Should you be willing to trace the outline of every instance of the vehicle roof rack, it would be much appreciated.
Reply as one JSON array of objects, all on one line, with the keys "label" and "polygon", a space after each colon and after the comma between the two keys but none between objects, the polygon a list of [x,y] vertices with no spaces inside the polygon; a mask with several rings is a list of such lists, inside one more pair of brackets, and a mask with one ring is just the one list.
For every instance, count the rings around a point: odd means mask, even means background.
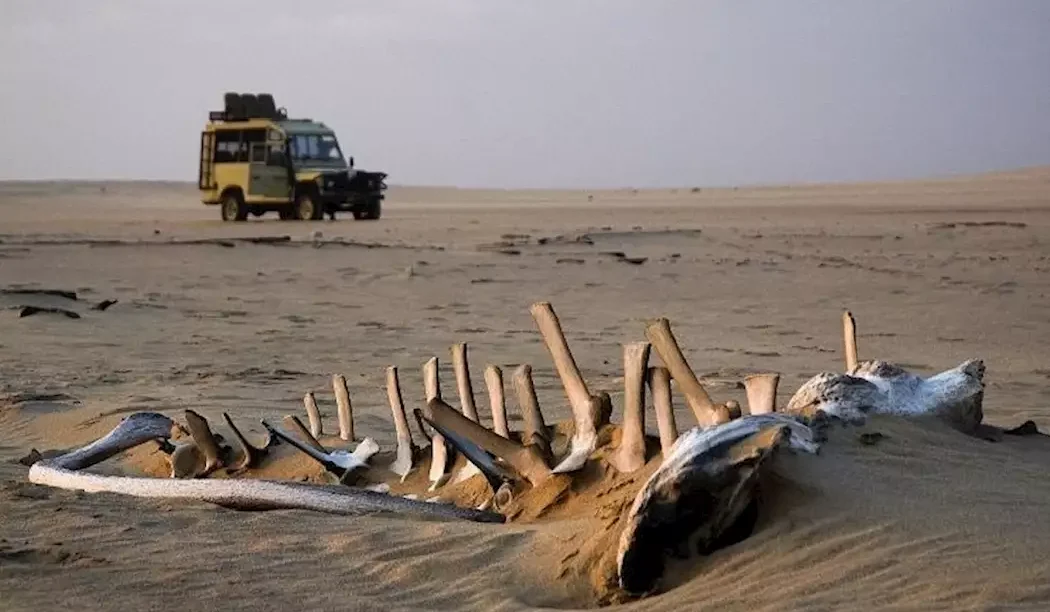
[{"label": "vehicle roof rack", "polygon": [[273,95],[269,93],[248,93],[226,92],[224,96],[224,111],[210,111],[208,120],[215,121],[246,121],[252,119],[259,119],[280,120],[287,119],[286,109],[277,107]]}]

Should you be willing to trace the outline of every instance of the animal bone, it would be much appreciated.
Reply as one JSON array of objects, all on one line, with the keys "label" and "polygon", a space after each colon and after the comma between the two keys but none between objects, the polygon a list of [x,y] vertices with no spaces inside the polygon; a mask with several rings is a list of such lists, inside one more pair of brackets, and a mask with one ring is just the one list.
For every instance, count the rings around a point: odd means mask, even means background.
[{"label": "animal bone", "polygon": [[[450,350],[453,362],[453,368],[457,384],[457,389],[460,397],[462,413],[475,422],[479,422],[479,418],[470,377],[469,364],[467,353],[467,344],[460,342],[452,345]],[[456,474],[452,479],[453,484],[464,481],[480,473],[478,466],[474,462],[468,461]]]},{"label": "animal bone", "polygon": [[624,415],[619,446],[608,458],[610,463],[621,473],[630,473],[642,467],[646,462],[646,451],[644,427],[645,387],[645,377],[651,345],[647,342],[631,342],[623,345],[624,374]]},{"label": "animal bone", "polygon": [[351,452],[340,450],[321,452],[311,445],[299,441],[263,420],[262,423],[271,434],[290,444],[322,465],[326,470],[343,479],[354,470],[366,466],[368,461],[379,449],[378,444],[371,438],[366,438]]},{"label": "animal bone", "polygon": [[355,440],[352,408],[347,383],[345,377],[339,373],[332,376],[332,383],[335,396],[337,403],[339,434],[340,438],[345,441],[350,441]]},{"label": "animal bone", "polygon": [[855,341],[855,322],[848,310],[843,317],[847,363],[847,373],[820,372],[804,383],[789,401],[784,411],[810,418],[819,413],[853,424],[864,424],[868,413],[897,415],[906,417],[935,416],[941,418],[960,431],[975,434],[983,420],[984,364],[981,359],[970,359],[952,368],[926,378],[911,373],[897,365],[879,360],[857,361]]},{"label": "animal bone", "polygon": [[850,311],[846,310],[843,314],[842,318],[844,342],[844,352],[846,367],[846,373],[852,374],[856,369],[858,365],[858,354],[856,342],[856,332],[855,321]]},{"label": "animal bone", "polygon": [[469,372],[469,364],[466,343],[461,342],[452,345],[451,350],[453,366],[463,414],[475,422],[479,422],[479,417],[475,402],[473,390]]},{"label": "animal bone", "polygon": [[205,467],[196,475],[201,477],[206,476],[223,466],[220,448],[205,418],[192,410],[186,409],[184,413],[190,433],[197,447],[205,458]]},{"label": "animal bone", "polygon": [[809,416],[821,412],[852,424],[864,424],[867,413],[890,414],[907,417],[937,416],[963,432],[974,433],[983,419],[984,365],[981,359],[970,359],[952,368],[926,378],[915,375],[894,364],[882,361],[866,361],[859,364],[853,374],[819,373],[802,385],[789,401],[784,411]]},{"label": "animal bone", "polygon": [[412,470],[417,449],[412,439],[406,416],[398,378],[398,371],[396,366],[389,366],[386,370],[386,385],[388,398],[394,420],[397,443],[396,459],[390,466],[390,470],[403,478]]},{"label": "animal bone", "polygon": [[171,478],[195,478],[204,473],[205,467],[205,459],[203,454],[194,442],[175,445],[169,455],[170,470],[169,474]]},{"label": "animal bone", "polygon": [[[501,436],[481,426],[453,409],[439,398],[433,398],[427,402],[423,415],[429,421],[447,431],[453,432],[458,438],[465,439],[479,448],[500,458],[513,468],[534,486],[544,482],[552,473],[537,450],[531,446],[525,446]],[[482,471],[486,470],[486,465],[477,465]]]},{"label": "animal bone", "polygon": [[731,399],[726,401],[723,405],[730,421],[731,420],[739,418],[742,414],[741,408],[739,402],[733,399]]},{"label": "animal bone", "polygon": [[310,432],[296,416],[292,415],[287,415],[281,420],[288,426],[296,432],[303,441],[315,450],[322,453],[327,453],[328,449],[323,446]]},{"label": "animal bone", "polygon": [[523,444],[536,446],[547,461],[551,461],[552,455],[550,446],[551,438],[539,406],[534,385],[531,374],[531,366],[527,364],[521,364],[515,370],[512,377],[512,384],[515,389],[519,406],[524,422],[524,430],[522,436]]},{"label": "animal bone", "polygon": [[653,348],[678,384],[686,398],[687,403],[693,412],[699,425],[707,427],[727,422],[730,418],[724,406],[716,407],[688,364],[670,328],[669,319],[661,317],[649,323],[645,329],[645,333]]},{"label": "animal bone", "polygon": [[314,439],[323,435],[323,425],[313,392],[307,392],[304,396],[303,400],[310,426],[309,430]]},{"label": "animal bone", "polygon": [[556,473],[565,473],[580,470],[597,446],[597,433],[594,415],[601,411],[600,400],[589,392],[567,343],[558,318],[549,302],[536,302],[530,306],[530,311],[549,351],[573,412],[575,428],[570,444],[570,453],[552,471]]},{"label": "animal bone", "polygon": [[776,373],[762,373],[746,376],[743,381],[747,397],[749,413],[755,415],[771,413],[775,411],[776,394],[780,375]]},{"label": "animal bone", "polygon": [[509,439],[510,435],[507,419],[502,371],[497,365],[486,365],[484,376],[490,401],[490,405],[493,421],[493,429],[497,434]]},{"label": "animal bone", "polygon": [[515,476],[503,468],[500,464],[496,462],[491,454],[461,434],[459,429],[446,427],[440,422],[436,422],[425,415],[417,407],[414,411],[416,418],[425,421],[436,430],[440,432],[446,441],[451,444],[468,459],[469,464],[476,466],[477,471],[484,476],[493,492],[493,496],[489,501],[494,502],[498,494],[510,483],[515,480]]},{"label": "animal bone", "polygon": [[617,574],[620,587],[629,593],[648,592],[658,581],[664,569],[663,551],[675,546],[690,534],[698,534],[701,548],[706,549],[739,519],[753,499],[759,471],[780,446],[807,428],[799,422],[794,428],[781,421],[791,419],[784,415],[759,417],[748,416],[706,428],[696,427],[682,434],[661,466],[650,476],[636,495],[620,537],[617,555]]},{"label": "animal bone", "polygon": [[59,456],[38,461],[29,468],[29,482],[58,488],[91,492],[107,492],[142,497],[166,499],[186,499],[209,502],[224,507],[242,510],[302,509],[345,515],[357,515],[379,512],[435,518],[504,523],[506,518],[498,513],[444,504],[433,504],[346,486],[317,485],[250,479],[173,480],[153,478],[97,475],[78,471],[152,439],[168,438],[175,423],[160,413],[137,412],[127,416],[107,435],[85,446]]},{"label": "animal bone", "polygon": [[[446,471],[450,464],[450,458],[447,446],[443,437],[438,431],[431,437],[431,451],[432,455],[429,473],[431,485],[430,489],[434,490],[445,482],[448,477]],[[437,357],[433,357],[426,361],[423,367],[424,389],[427,402],[441,397],[440,389],[438,361]]]},{"label": "animal bone", "polygon": [[221,413],[225,421],[232,431],[241,449],[241,460],[229,467],[232,472],[238,472],[255,467],[261,462],[262,458],[267,455],[270,448],[278,443],[278,439],[271,435],[268,435],[263,447],[256,447],[249,443],[248,441],[226,412]]},{"label": "animal bone", "polygon": [[647,371],[647,381],[653,400],[661,446],[661,450],[664,460],[669,456],[671,448],[678,437],[678,433],[672,404],[670,374],[666,367],[659,366],[650,366]]}]

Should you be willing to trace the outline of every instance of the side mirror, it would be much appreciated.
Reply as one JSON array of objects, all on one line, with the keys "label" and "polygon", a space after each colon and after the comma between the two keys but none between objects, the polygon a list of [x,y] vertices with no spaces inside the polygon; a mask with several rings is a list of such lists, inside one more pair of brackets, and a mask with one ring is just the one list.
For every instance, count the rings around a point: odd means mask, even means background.
[{"label": "side mirror", "polygon": [[349,167],[350,168],[352,169],[354,166],[354,157],[352,156],[350,156],[348,161]]}]

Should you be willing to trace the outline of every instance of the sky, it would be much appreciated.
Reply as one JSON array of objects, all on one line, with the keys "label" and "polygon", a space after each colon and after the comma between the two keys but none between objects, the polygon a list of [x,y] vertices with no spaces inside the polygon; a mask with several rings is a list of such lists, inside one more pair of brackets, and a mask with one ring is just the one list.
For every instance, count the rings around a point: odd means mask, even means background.
[{"label": "sky", "polygon": [[196,180],[199,133],[226,91],[270,92],[293,115],[319,119],[335,129],[345,153],[354,156],[358,168],[388,171],[390,184],[571,188],[674,187],[917,178],[1050,164],[1050,0],[644,0],[383,0],[281,0],[0,0],[0,179],[131,179]]}]

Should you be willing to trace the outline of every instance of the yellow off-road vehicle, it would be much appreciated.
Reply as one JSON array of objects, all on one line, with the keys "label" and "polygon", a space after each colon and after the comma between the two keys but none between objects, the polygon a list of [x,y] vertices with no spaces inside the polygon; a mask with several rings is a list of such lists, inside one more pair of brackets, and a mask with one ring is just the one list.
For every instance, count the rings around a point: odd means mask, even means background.
[{"label": "yellow off-road vehicle", "polygon": [[209,121],[201,134],[199,166],[199,187],[204,205],[220,205],[223,221],[244,221],[248,214],[259,216],[275,210],[283,220],[320,220],[326,213],[334,220],[336,211],[350,211],[359,221],[380,219],[386,173],[357,170],[352,157],[345,159],[334,131],[323,123],[306,118],[300,119],[289,118],[285,109],[276,107],[273,96],[265,93],[255,94],[225,93],[225,110],[209,112]]}]

